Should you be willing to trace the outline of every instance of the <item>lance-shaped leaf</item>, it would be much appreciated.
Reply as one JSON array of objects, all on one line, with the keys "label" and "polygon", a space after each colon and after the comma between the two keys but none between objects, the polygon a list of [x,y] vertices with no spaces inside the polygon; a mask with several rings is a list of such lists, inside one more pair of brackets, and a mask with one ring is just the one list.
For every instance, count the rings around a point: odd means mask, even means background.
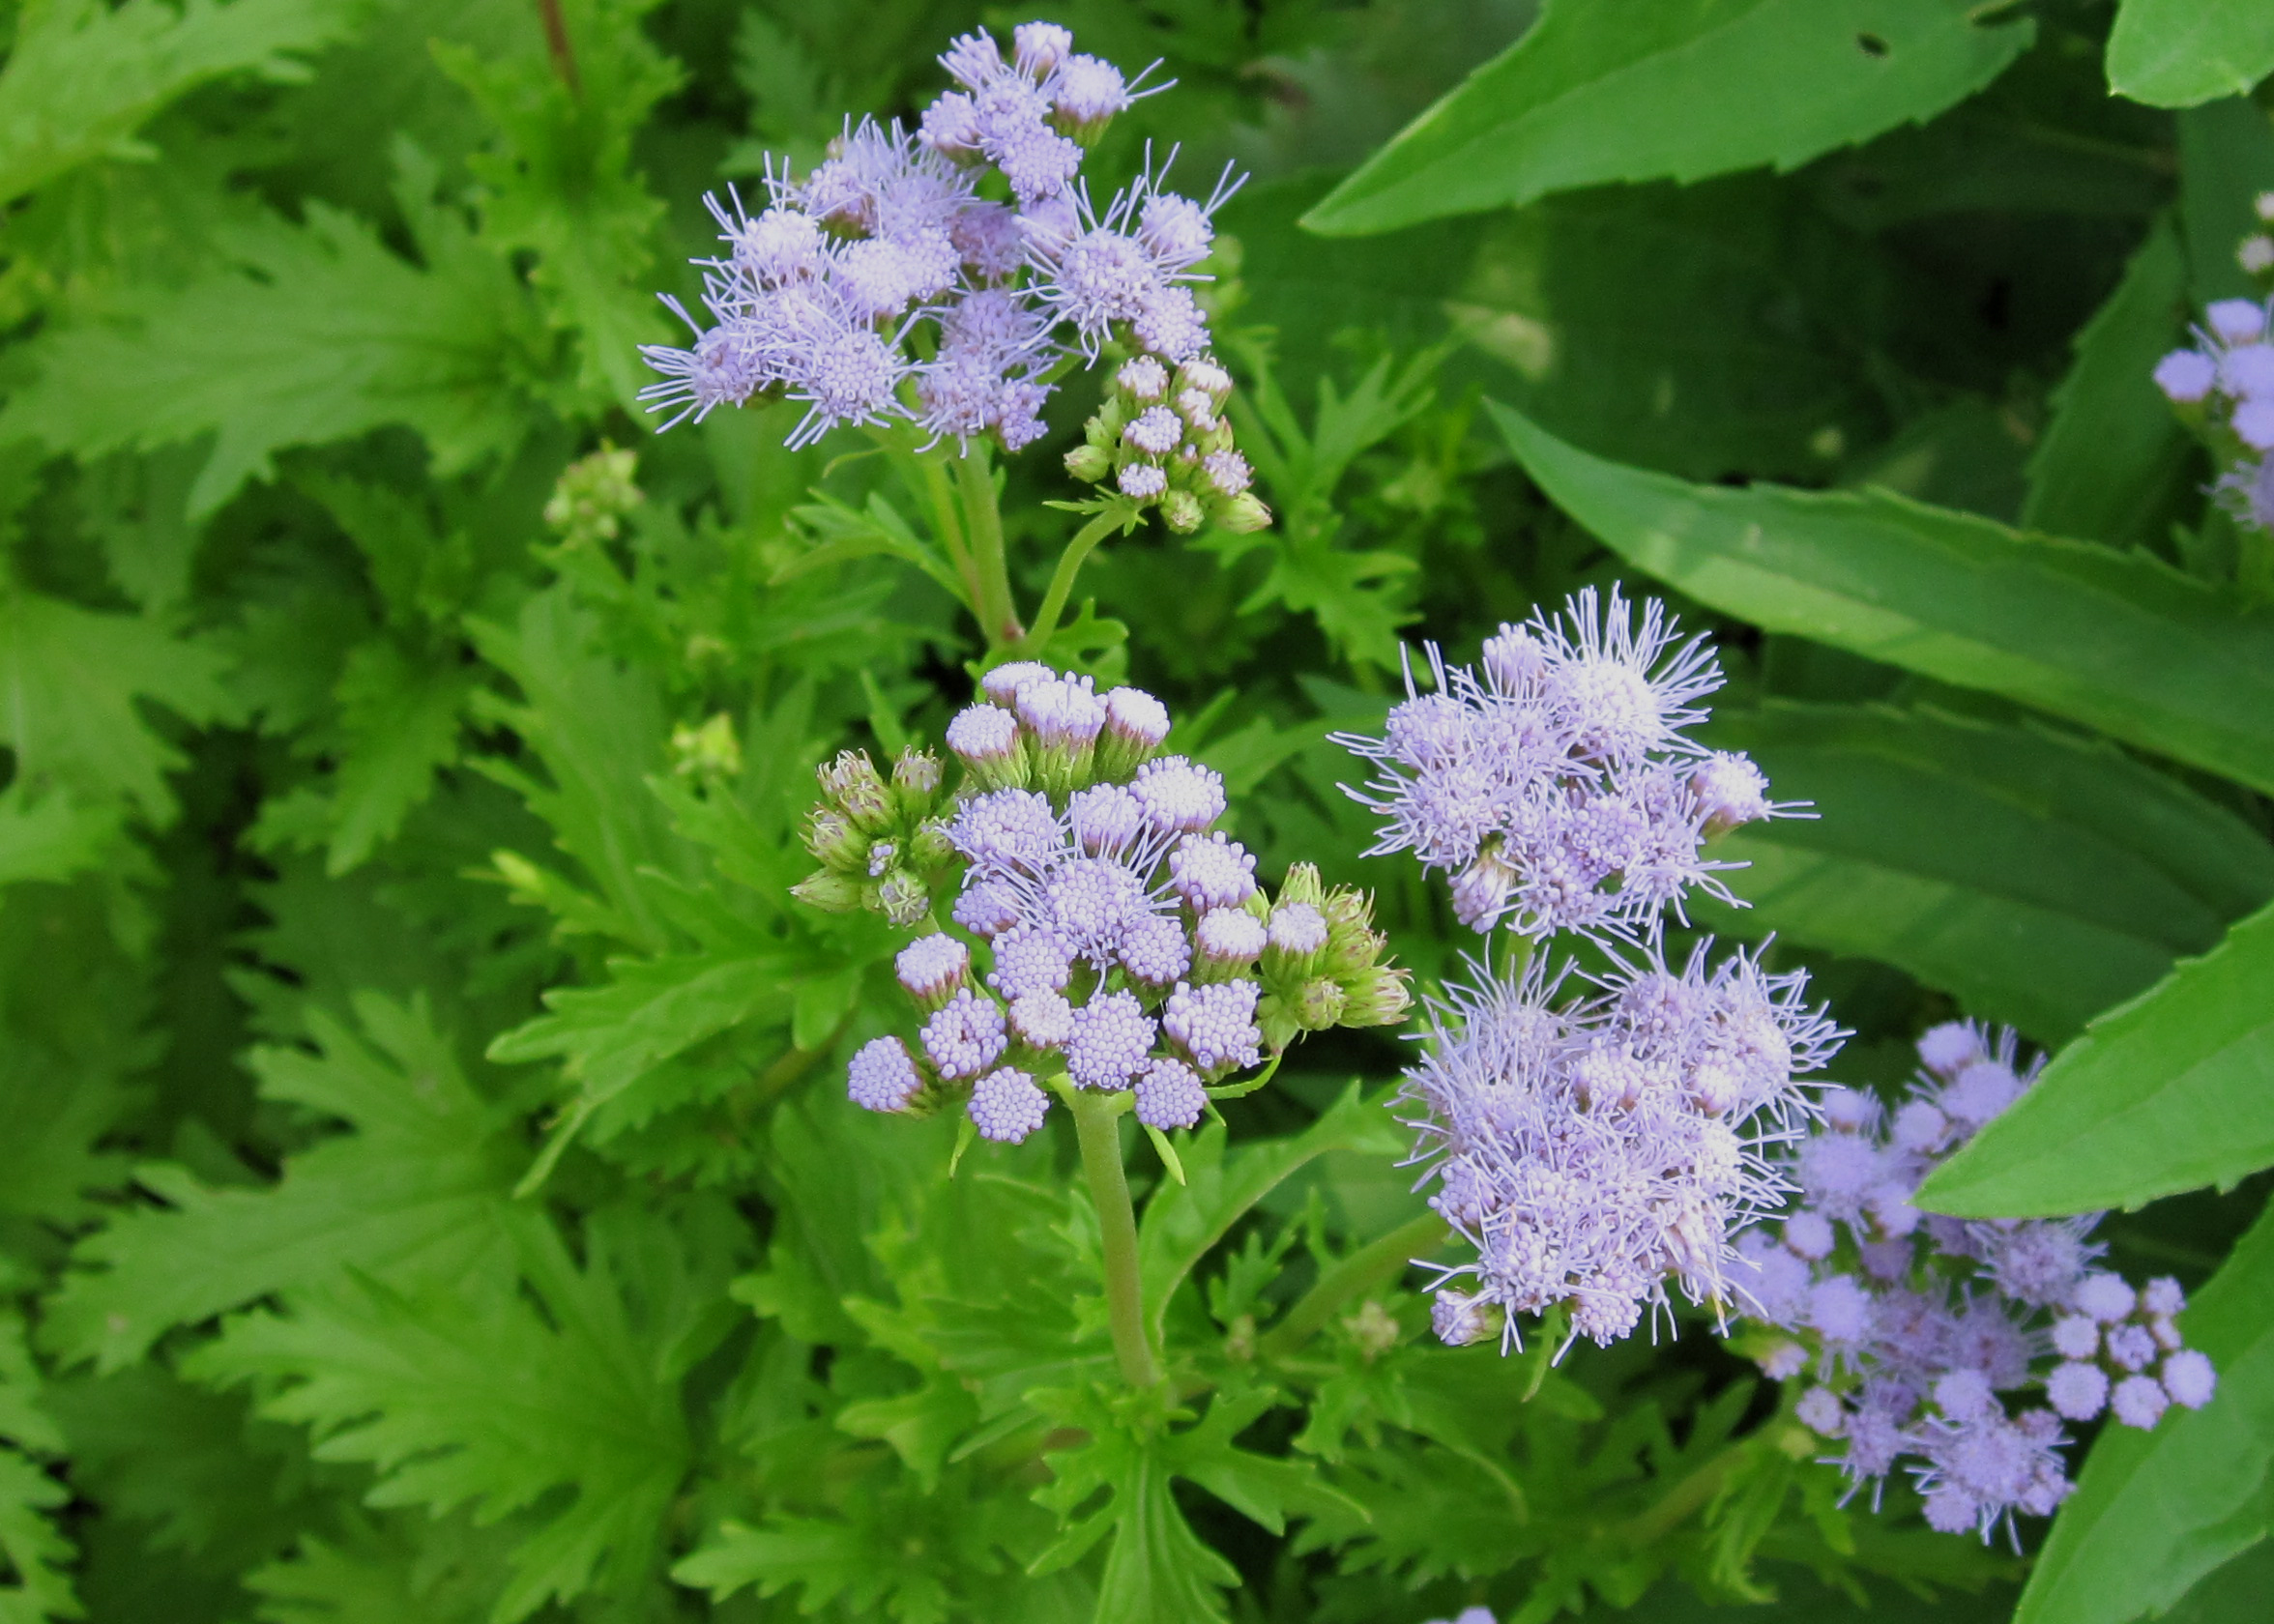
[{"label": "lance-shaped leaf", "polygon": [[2124,0],[2109,39],[2106,66],[2114,92],[2158,107],[2189,107],[2223,97],[2244,95],[2274,70],[2274,10],[2259,0]]},{"label": "lance-shaped leaf", "polygon": [[[2166,1612],[2201,1577],[2266,1535],[2274,1516],[2265,1489],[2274,1458],[2274,1321],[2264,1306],[2274,1293],[2274,1210],[2246,1234],[2181,1321],[2186,1341],[2210,1355],[2221,1375],[2212,1404],[2198,1411],[2172,1410],[2152,1433],[2111,1424],[2096,1441],[2072,1498],[2062,1507],[2015,1614],[2015,1624],[2122,1624]],[[2258,1608],[2234,1618],[2262,1616],[2263,1595]]]},{"label": "lance-shaped leaf", "polygon": [[2020,1217],[2130,1206],[2201,1185],[2230,1183],[2274,1162],[2274,907],[2239,923],[2212,952],[2183,964],[2151,991],[2096,1022],[2054,1061],[2034,1088],[1926,1181],[1917,1199],[1931,1209],[1968,1216]]},{"label": "lance-shaped leaf", "polygon": [[2153,983],[2179,954],[2210,947],[2226,925],[2274,894],[2274,852],[2240,820],[2109,745],[2076,740],[2042,728],[2000,726],[1931,710],[1774,704],[1720,719],[1714,741],[1747,749],[1768,773],[1776,796],[1809,800],[1818,816],[1754,825],[1717,843],[1712,853],[1751,862],[1729,881],[1750,910],[1707,909],[1701,921],[1741,933],[1774,931],[1805,944],[1883,960],[1956,997],[1971,1014],[2013,1023],[2047,1042],[2068,1038],[2092,1015]]},{"label": "lance-shaped leaf", "polygon": [[1497,405],[1493,411],[1520,461],[1553,500],[1626,560],[1714,608],[1770,629],[1808,637],[1952,683],[1993,692],[2092,725],[2126,742],[2274,791],[2274,613],[2182,575],[2153,558],[2016,531],[1979,516],[1912,502],[1882,491],[1813,493],[1764,485],[1743,489],[1703,486],[1603,460],[1556,438],[1517,413]]},{"label": "lance-shaped leaf", "polygon": [[1525,203],[1549,192],[1618,182],[1696,178],[1764,165],[1785,169],[1905,123],[1925,121],[1990,82],[2031,42],[2028,20],[1975,21],[1961,0],[1641,0],[1615,6],[1551,0],[1533,29],[1427,111],[1311,212],[1304,223],[1329,235],[1385,231],[1439,217]]}]

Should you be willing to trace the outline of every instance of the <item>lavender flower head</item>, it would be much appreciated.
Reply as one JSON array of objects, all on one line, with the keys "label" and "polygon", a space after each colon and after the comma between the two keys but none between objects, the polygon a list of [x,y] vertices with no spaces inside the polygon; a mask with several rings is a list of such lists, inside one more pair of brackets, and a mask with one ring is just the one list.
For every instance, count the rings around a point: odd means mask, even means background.
[{"label": "lavender flower head", "polygon": [[[1213,239],[1212,216],[1239,187],[1229,168],[1204,202],[1167,189],[1168,160],[1096,207],[1081,173],[1088,150],[1114,117],[1152,91],[1102,59],[1075,51],[1070,32],[1039,21],[1017,28],[1009,55],[984,30],[958,38],[939,60],[956,84],[927,106],[915,130],[850,117],[825,160],[803,177],[769,159],[760,200],[707,197],[725,251],[692,262],[703,272],[705,321],[663,296],[693,335],[688,346],[648,345],[641,352],[662,378],[641,393],[667,427],[725,406],[792,398],[808,408],[788,442],[802,447],[837,425],[913,421],[934,438],[991,438],[1014,451],[1043,435],[1042,408],[1076,354],[1094,363],[1109,345],[1170,364],[1206,364],[1210,331],[1191,292]],[[1211,441],[1192,455],[1230,450]],[[1187,437],[1180,419],[1171,450]]]},{"label": "lavender flower head", "polygon": [[[847,1085],[854,1103],[875,1111],[920,1116],[960,1102],[977,1137],[1017,1145],[1044,1125],[1053,1095],[1110,1094],[1155,1132],[1196,1127],[1215,1092],[1251,1087],[1237,1080],[1309,1030],[1397,1023],[1411,1006],[1404,972],[1386,963],[1363,896],[1321,885],[1315,868],[1297,864],[1274,897],[1255,876],[1255,856],[1214,826],[1228,810],[1222,777],[1201,764],[1161,752],[1172,723],[1159,700],[1130,687],[1096,693],[1092,680],[1026,662],[996,667],[982,678],[977,702],[950,721],[946,740],[967,772],[951,805],[938,812],[939,773],[927,772],[918,810],[945,856],[925,884],[956,884],[952,932],[931,928],[895,954],[895,972],[922,1019],[915,1043],[880,1036],[856,1055]],[[850,842],[856,814],[879,829],[899,830],[892,793],[846,757],[823,774],[834,791],[821,846],[842,863],[858,861],[866,847]],[[808,884],[800,894],[826,903],[842,889]]]},{"label": "lavender flower head", "polygon": [[1654,959],[1615,971],[1575,997],[1560,997],[1576,977],[1535,959],[1516,979],[1481,977],[1478,987],[1455,987],[1433,1009],[1427,1058],[1409,1071],[1402,1100],[1420,1109],[1411,1119],[1434,1206],[1478,1257],[1443,1272],[1463,1285],[1441,1291],[1437,1328],[1445,1341],[1480,1340],[1498,1326],[1505,1348],[1519,1341],[1516,1316],[1566,1309],[1571,1334],[1608,1345],[1669,1305],[1668,1285],[1720,1312],[1747,1307],[1734,1236],[1783,1203],[1791,1178],[1771,1151],[1794,1140],[1816,1110],[1799,1077],[1823,1065],[1841,1037],[1822,1012],[1804,1005],[1804,974],[1769,975],[1745,952],[1711,966],[1704,946],[1676,973]]},{"label": "lavender flower head", "polygon": [[[1779,1379],[1814,1375],[1795,1410],[1802,1423],[1846,1446],[1834,1459],[1856,1488],[1879,1485],[1908,1457],[1932,1527],[1990,1535],[2019,1515],[2048,1517],[2071,1490],[2060,1454],[2064,1422],[2088,1422],[2108,1410],[2121,1424],[2151,1429],[2171,1404],[2195,1407],[2211,1401],[2217,1378],[2206,1357],[2185,1347],[2173,1319],[2185,1306],[2177,1282],[2159,1278],[2139,1290],[2094,1265],[2103,1249],[2089,1238],[2099,1217],[1968,1222],[1921,1214],[1910,1199],[1927,1174],[2027,1089],[2043,1061],[2021,1062],[2015,1034],[1953,1021],[1919,1039],[1920,1074],[1892,1112],[1871,1095],[1843,1089],[1826,1099],[1822,1126],[1793,1145],[1786,1170],[1805,1204],[1778,1225],[1743,1236],[1739,1284],[1760,1320],[1779,1334],[1762,1346]],[[2013,1397],[2042,1387],[2040,1406]]]},{"label": "lavender flower head", "polygon": [[1734,903],[1715,872],[1737,865],[1702,856],[1705,840],[1736,824],[1799,811],[1767,800],[1765,779],[1746,757],[1709,752],[1686,736],[1722,678],[1702,637],[1680,640],[1674,621],[1655,600],[1630,606],[1615,587],[1606,600],[1589,588],[1572,596],[1561,615],[1503,627],[1485,643],[1478,668],[1447,666],[1434,644],[1426,650],[1431,684],[1424,692],[1408,667],[1408,699],[1391,710],[1385,736],[1338,735],[1335,740],[1381,768],[1370,784],[1345,792],[1384,819],[1372,855],[1411,851],[1426,869],[1450,874],[1455,914],[1481,934],[1501,923],[1535,940],[1565,929],[1617,939],[1647,939],[1693,887]]},{"label": "lavender flower head", "polygon": [[2185,421],[2205,439],[2223,472],[2212,487],[2216,497],[2237,521],[2263,530],[2274,530],[2274,342],[2270,342],[2268,302],[2231,298],[2210,304],[2194,334],[2194,345],[2168,353],[2156,365],[2152,378]]}]

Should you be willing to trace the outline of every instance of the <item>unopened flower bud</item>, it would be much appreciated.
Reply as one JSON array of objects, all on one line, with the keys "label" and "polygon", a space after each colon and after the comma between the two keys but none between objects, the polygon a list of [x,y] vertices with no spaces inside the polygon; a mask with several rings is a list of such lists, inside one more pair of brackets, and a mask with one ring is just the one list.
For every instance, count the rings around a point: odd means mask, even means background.
[{"label": "unopened flower bud", "polygon": [[865,887],[862,882],[855,877],[824,870],[792,886],[790,894],[808,905],[829,913],[852,913],[861,908]]},{"label": "unopened flower bud", "polygon": [[1377,962],[1387,946],[1386,939],[1372,928],[1372,902],[1369,894],[1345,885],[1327,892],[1318,904],[1329,930],[1324,972],[1344,980]]},{"label": "unopened flower bud", "polygon": [[857,827],[872,834],[885,832],[893,823],[893,808],[887,785],[865,751],[848,750],[818,769],[817,774],[824,795],[841,810]]},{"label": "unopened flower bud", "polygon": [[931,907],[928,888],[920,878],[905,869],[896,869],[882,879],[878,893],[879,910],[890,923],[904,928],[911,927],[922,921]]},{"label": "unopened flower bud", "polygon": [[1086,443],[1070,449],[1064,455],[1064,465],[1068,474],[1077,480],[1089,483],[1099,483],[1111,474],[1113,461],[1111,451],[1099,446]]},{"label": "unopened flower bud", "polygon": [[1178,368],[1174,387],[1180,395],[1186,391],[1199,391],[1214,401],[1221,402],[1232,390],[1232,380],[1229,374],[1210,358],[1201,357],[1184,362]]},{"label": "unopened flower bud", "polygon": [[1268,528],[1272,522],[1271,510],[1250,491],[1244,491],[1214,504],[1211,508],[1215,522],[1222,529],[1233,534],[1248,534]]},{"label": "unopened flower bud", "polygon": [[1273,977],[1305,978],[1317,974],[1324,962],[1330,934],[1324,912],[1307,902],[1282,900],[1270,913],[1268,929],[1268,952],[1266,969]]},{"label": "unopened flower bud", "polygon": [[865,871],[871,839],[856,828],[844,814],[830,806],[824,805],[811,809],[801,835],[808,851],[827,868],[842,874],[856,874]]},{"label": "unopened flower bud", "polygon": [[1018,690],[1030,682],[1055,680],[1058,674],[1048,666],[1036,661],[1014,661],[994,667],[985,672],[979,680],[980,692],[989,703],[1007,709],[1014,708]]},{"label": "unopened flower bud", "polygon": [[929,751],[912,745],[903,749],[894,762],[893,785],[900,793],[904,809],[912,815],[919,817],[927,813],[944,781],[944,771],[940,759]]},{"label": "unopened flower bud", "polygon": [[1016,717],[1010,710],[993,704],[977,704],[960,712],[949,722],[946,736],[948,745],[965,766],[975,786],[984,791],[1027,787],[1032,770],[1024,737]]},{"label": "unopened flower bud", "polygon": [[1346,1000],[1341,1015],[1341,1025],[1356,1028],[1397,1025],[1406,1019],[1413,1002],[1405,969],[1376,964],[1360,972],[1344,983]]},{"label": "unopened flower bud", "polygon": [[1268,937],[1264,926],[1240,907],[1214,908],[1202,914],[1194,930],[1192,976],[1195,981],[1224,980],[1243,972],[1264,952]]},{"label": "unopened flower bud", "polygon": [[1123,364],[1116,374],[1115,385],[1136,402],[1150,406],[1164,399],[1171,384],[1169,374],[1157,358],[1148,354],[1138,356]]},{"label": "unopened flower bud", "polygon": [[1707,836],[1718,835],[1733,827],[1771,816],[1771,809],[1766,798],[1767,780],[1757,765],[1741,753],[1718,752],[1706,758],[1690,774],[1689,787],[1704,820],[1704,830]]},{"label": "unopened flower bud", "polygon": [[905,856],[907,866],[919,873],[932,874],[945,866],[955,855],[946,819],[935,817],[920,823],[907,843]]},{"label": "unopened flower bud", "polygon": [[1161,516],[1164,523],[1173,533],[1188,535],[1197,532],[1205,522],[1206,514],[1200,499],[1187,490],[1172,489],[1162,498]]},{"label": "unopened flower bud", "polygon": [[1480,934],[1488,933],[1506,911],[1517,882],[1522,876],[1505,858],[1497,843],[1487,846],[1471,864],[1456,876],[1451,886],[1451,899],[1458,921]]},{"label": "unopened flower bud", "polygon": [[926,1090],[926,1076],[900,1037],[887,1036],[872,1040],[854,1055],[848,1069],[848,1094],[854,1103],[869,1111],[899,1114],[916,1114]]},{"label": "unopened flower bud", "polygon": [[1023,683],[1016,696],[1016,710],[1028,736],[1035,787],[1055,796],[1064,796],[1089,780],[1095,742],[1106,722],[1106,709],[1093,693],[1091,678],[1067,676]]},{"label": "unopened flower bud", "polygon": [[1283,884],[1278,892],[1278,901],[1282,903],[1298,902],[1324,910],[1326,895],[1326,888],[1318,866],[1307,862],[1298,862],[1290,866]]},{"label": "unopened flower bud", "polygon": [[1291,1003],[1291,1011],[1299,1027],[1306,1031],[1324,1030],[1340,1023],[1348,1001],[1344,989],[1332,980],[1320,976],[1303,984]]}]

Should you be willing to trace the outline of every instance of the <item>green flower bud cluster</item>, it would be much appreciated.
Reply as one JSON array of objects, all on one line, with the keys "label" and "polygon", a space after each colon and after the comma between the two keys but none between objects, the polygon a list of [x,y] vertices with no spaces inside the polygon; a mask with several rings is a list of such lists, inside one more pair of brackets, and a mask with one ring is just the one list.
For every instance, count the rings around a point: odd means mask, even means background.
[{"label": "green flower bud cluster", "polygon": [[543,519],[567,545],[595,544],[616,538],[621,533],[623,519],[645,500],[643,492],[632,482],[637,453],[603,442],[599,450],[569,464],[562,473],[543,510]]},{"label": "green flower bud cluster", "polygon": [[802,836],[822,869],[793,888],[793,894],[819,909],[841,913],[866,909],[906,929],[921,922],[931,911],[933,888],[955,857],[947,833],[946,816],[951,808],[939,757],[912,746],[900,752],[888,782],[864,751],[847,750],[818,769],[823,799],[809,814]]},{"label": "green flower bud cluster", "polygon": [[1087,483],[1111,486],[1122,497],[1142,507],[1156,507],[1170,531],[1188,535],[1210,523],[1234,533],[1253,532],[1270,525],[1270,509],[1251,492],[1252,470],[1236,447],[1233,428],[1224,407],[1232,386],[1229,374],[1210,357],[1195,358],[1170,370],[1157,357],[1146,353],[1119,366],[1102,405],[1085,425],[1085,442],[1065,455],[1067,472]]},{"label": "green flower bud cluster", "polygon": [[1256,969],[1264,989],[1257,1015],[1267,1045],[1282,1051],[1297,1034],[1335,1027],[1391,1026],[1403,1020],[1413,1004],[1408,971],[1385,962],[1388,939],[1373,928],[1371,897],[1350,886],[1326,888],[1314,864],[1293,864],[1275,901],[1264,914],[1268,942]]}]

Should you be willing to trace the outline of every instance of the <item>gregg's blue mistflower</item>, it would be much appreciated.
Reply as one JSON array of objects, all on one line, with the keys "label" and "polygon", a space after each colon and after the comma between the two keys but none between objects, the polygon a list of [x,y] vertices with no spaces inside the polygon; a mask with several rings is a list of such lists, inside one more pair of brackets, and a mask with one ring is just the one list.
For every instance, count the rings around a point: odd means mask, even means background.
[{"label": "gregg's blue mistflower", "polygon": [[[976,703],[952,719],[946,738],[966,777],[950,801],[931,757],[913,751],[922,793],[889,786],[853,751],[822,770],[828,797],[808,844],[841,869],[863,863],[888,835],[933,853],[918,875],[924,891],[953,884],[952,931],[932,924],[895,957],[895,972],[922,1018],[916,1049],[895,1035],[874,1039],[854,1057],[847,1082],[853,1103],[879,1112],[920,1116],[959,1102],[980,1138],[1015,1145],[1044,1125],[1053,1089],[1119,1093],[1146,1125],[1162,1131],[1197,1126],[1211,1093],[1308,1030],[1399,1023],[1411,1007],[1405,972],[1388,964],[1364,896],[1324,886],[1314,867],[1297,864],[1274,898],[1257,879],[1255,856],[1213,826],[1227,808],[1221,775],[1181,757],[1157,755],[1171,721],[1157,698],[1130,687],[1095,694],[1092,681],[1022,661],[986,672]],[[825,872],[797,890],[815,906],[884,911],[892,899]]]},{"label": "gregg's blue mistflower", "polygon": [[1338,734],[1335,740],[1382,769],[1365,787],[1347,792],[1385,820],[1370,855],[1411,851],[1427,869],[1450,874],[1455,914],[1480,934],[1502,922],[1534,939],[1565,930],[1646,941],[1693,887],[1735,902],[1714,872],[1733,865],[1701,856],[1706,838],[1739,823],[1795,811],[1767,800],[1764,775],[1743,756],[1708,752],[1686,736],[1722,678],[1702,636],[1683,640],[1659,602],[1629,605],[1615,588],[1604,600],[1590,587],[1574,595],[1560,616],[1503,627],[1485,643],[1478,668],[1447,666],[1434,644],[1426,650],[1432,686],[1423,692],[1408,667],[1407,700],[1391,710],[1384,738]]},{"label": "gregg's blue mistflower", "polygon": [[1443,1271],[1462,1285],[1441,1296],[1437,1327],[1449,1340],[1473,1340],[1499,1329],[1506,1345],[1518,1341],[1516,1316],[1564,1308],[1573,1334],[1608,1345],[1669,1304],[1668,1284],[1722,1313],[1750,1310],[1754,1300],[1734,1241],[1748,1224],[1780,1208],[1793,1184],[1771,1150],[1793,1140],[1817,1111],[1799,1078],[1826,1062],[1842,1034],[1804,1001],[1804,975],[1768,975],[1744,952],[1712,966],[1703,946],[1677,973],[1654,960],[1616,970],[1580,996],[1562,997],[1574,974],[1536,958],[1519,977],[1453,987],[1432,1010],[1425,1058],[1408,1071],[1402,1101],[1414,1106],[1415,1157],[1438,1187],[1430,1204],[1476,1252],[1476,1260]]},{"label": "gregg's blue mistflower", "polygon": [[2211,303],[2191,347],[2168,353],[2156,365],[2152,378],[2189,426],[2204,437],[2223,472],[2213,487],[2222,504],[2237,520],[2263,530],[2274,530],[2274,342],[2269,342],[2269,304],[2257,300],[2230,299]]},{"label": "gregg's blue mistflower", "polygon": [[[1932,1029],[1917,1043],[1922,1071],[1906,1098],[1890,1113],[1860,1090],[1827,1094],[1821,1125],[1791,1148],[1788,1172],[1804,1203],[1778,1225],[1758,1228],[1740,1240],[1738,1283],[1758,1320],[1783,1333],[1763,1362],[1779,1380],[1812,1370],[1816,1383],[1798,1400],[1797,1418],[1845,1449],[1833,1458],[1856,1488],[1877,1487],[1908,1457],[1933,1527],[1989,1535],[2020,1515],[2049,1516],[2068,1493],[2059,1422],[2089,1422],[2107,1411],[2127,1426],[2153,1428],[2168,1406],[2209,1403],[2217,1382],[2208,1359],[2185,1347],[2174,1319],[2186,1305],[2177,1282],[2160,1278],[2140,1289],[2093,1265],[2103,1249],[2089,1238],[2099,1217],[1966,1222],[1922,1214],[1910,1200],[1926,1174],[2028,1089],[2043,1061],[2022,1062],[2015,1034],[1959,1021]],[[2017,1397],[2042,1387],[2043,1407]]]}]

